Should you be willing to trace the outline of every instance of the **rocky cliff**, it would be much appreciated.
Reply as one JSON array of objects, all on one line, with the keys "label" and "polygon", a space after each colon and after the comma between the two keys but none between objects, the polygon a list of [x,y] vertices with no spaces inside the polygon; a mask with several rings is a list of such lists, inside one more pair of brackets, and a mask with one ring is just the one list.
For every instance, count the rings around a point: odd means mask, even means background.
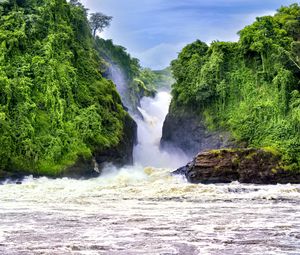
[{"label": "rocky cliff", "polygon": [[[95,177],[100,175],[103,168],[107,163],[112,163],[117,166],[122,166],[133,163],[133,148],[137,141],[137,125],[135,121],[127,114],[125,118],[123,123],[124,127],[123,134],[122,138],[117,146],[107,149],[96,149],[93,153],[93,157],[89,158],[79,157],[76,163],[62,171],[59,175],[52,177],[88,178]],[[0,182],[7,179],[15,181],[21,181],[28,173],[24,171],[16,169],[11,170],[7,171],[0,170]],[[39,173],[36,173],[32,176],[39,177]]]},{"label": "rocky cliff", "polygon": [[203,152],[198,154],[193,161],[175,171],[174,174],[181,174],[185,175],[188,181],[194,183],[228,183],[234,181],[238,181],[242,183],[267,184],[275,184],[280,183],[284,184],[289,183],[300,183],[300,172],[286,171],[284,166],[282,164],[280,155],[271,151],[260,149],[224,149],[222,150],[218,150]]},{"label": "rocky cliff", "polygon": [[200,115],[192,111],[188,112],[186,111],[176,110],[172,107],[170,107],[170,111],[165,120],[163,127],[163,131],[161,141],[161,147],[175,146],[181,149],[188,155],[192,156],[196,154],[200,151],[230,147],[236,146],[233,141],[230,137],[229,133],[221,131],[210,131],[206,126],[204,122],[204,118]]},{"label": "rocky cliff", "polygon": [[133,150],[134,146],[137,142],[137,125],[135,121],[128,115],[126,115],[124,122],[123,136],[118,145],[114,147],[107,149],[96,149],[93,154],[93,158],[89,159],[79,158],[76,164],[68,168],[63,171],[60,177],[83,178],[95,177],[100,175],[103,168],[107,163],[111,163],[119,167],[133,163]]}]

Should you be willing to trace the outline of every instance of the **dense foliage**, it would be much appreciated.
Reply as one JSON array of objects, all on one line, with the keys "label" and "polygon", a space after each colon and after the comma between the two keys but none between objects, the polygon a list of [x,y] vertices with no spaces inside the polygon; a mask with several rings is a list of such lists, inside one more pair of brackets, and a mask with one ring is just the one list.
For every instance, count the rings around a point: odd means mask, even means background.
[{"label": "dense foliage", "polygon": [[139,104],[140,99],[144,96],[154,96],[158,88],[165,87],[170,87],[173,81],[170,70],[166,69],[161,71],[154,71],[148,68],[141,68],[138,58],[133,58],[127,51],[125,47],[114,44],[112,40],[107,40],[97,37],[96,40],[96,49],[100,55],[106,62],[102,63],[102,72],[107,76],[108,69],[110,64],[115,64],[120,67],[126,79],[126,83],[128,84],[128,97],[131,104],[135,109]]},{"label": "dense foliage", "polygon": [[69,3],[65,0],[6,0],[0,2],[0,169],[18,169],[41,174],[56,175],[64,168],[74,163],[79,156],[90,157],[95,149],[101,150],[118,144],[123,131],[123,120],[127,114],[122,108],[119,96],[113,84],[101,76],[99,69],[100,59],[94,48],[94,43],[89,25],[86,16],[86,11],[76,0]]},{"label": "dense foliage", "polygon": [[267,16],[259,18],[251,25],[239,32],[240,39],[237,43],[227,42],[213,42],[209,47],[201,41],[197,41],[185,47],[179,55],[177,60],[172,61],[172,69],[176,82],[173,87],[173,97],[172,108],[191,110],[203,115],[209,128],[214,129],[220,128],[230,130],[235,138],[241,141],[245,141],[249,146],[260,147],[270,147],[283,153],[284,160],[294,169],[299,169],[300,163],[300,86],[299,82],[300,74],[300,7],[297,3],[287,7],[283,7],[279,9],[275,16]]}]

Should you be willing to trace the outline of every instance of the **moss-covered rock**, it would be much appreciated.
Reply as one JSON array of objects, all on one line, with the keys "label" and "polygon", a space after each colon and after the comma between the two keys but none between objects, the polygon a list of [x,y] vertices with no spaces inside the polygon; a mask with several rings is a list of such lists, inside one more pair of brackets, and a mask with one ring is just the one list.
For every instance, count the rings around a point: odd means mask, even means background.
[{"label": "moss-covered rock", "polygon": [[[114,84],[103,77],[99,68],[103,60],[95,50],[95,42],[91,34],[86,11],[83,6],[64,0],[47,0],[43,1],[34,0],[30,1],[0,1],[0,152],[0,169],[3,173],[1,178],[19,173],[56,177],[64,175],[67,170],[74,170],[74,175],[78,174],[75,166],[85,166],[92,165],[93,157],[97,161],[99,157],[107,151],[114,151],[119,148],[118,152],[122,154],[123,162],[130,159],[133,145],[128,141],[134,139],[134,128],[132,128],[132,138],[128,132],[129,117],[122,105],[121,99]],[[111,158],[119,158],[118,154]]]},{"label": "moss-covered rock", "polygon": [[238,181],[242,183],[267,184],[288,183],[300,183],[300,171],[286,171],[282,164],[281,157],[279,154],[269,150],[259,149],[223,149],[221,150],[216,150],[199,153],[192,162],[189,163],[185,166],[175,171],[174,174],[184,174],[189,182],[196,183],[228,183],[234,181]]}]

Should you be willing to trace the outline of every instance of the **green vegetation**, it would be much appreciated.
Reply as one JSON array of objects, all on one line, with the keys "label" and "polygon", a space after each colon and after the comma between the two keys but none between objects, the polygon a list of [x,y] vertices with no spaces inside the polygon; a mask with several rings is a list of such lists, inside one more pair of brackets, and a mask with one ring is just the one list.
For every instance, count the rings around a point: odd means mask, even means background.
[{"label": "green vegetation", "polygon": [[102,63],[101,69],[104,75],[108,72],[108,67],[112,64],[116,64],[122,71],[125,76],[126,82],[128,85],[128,97],[131,104],[135,110],[139,104],[140,99],[144,96],[154,96],[157,90],[158,89],[164,87],[170,87],[173,82],[172,76],[171,72],[169,68],[159,71],[153,71],[148,68],[143,68],[141,67],[137,58],[133,58],[126,50],[123,46],[115,45],[112,40],[107,40],[97,37],[96,40],[96,49],[100,56],[106,61]]},{"label": "green vegetation", "polygon": [[122,108],[120,98],[113,83],[103,78],[99,70],[99,63],[103,62],[95,50],[95,44],[84,7],[75,0],[68,4],[66,0],[27,0],[7,0],[0,3],[0,170],[20,170],[39,174],[56,175],[65,168],[73,164],[81,156],[89,158],[95,150],[103,150],[117,145],[123,134],[123,122],[127,114]]},{"label": "green vegetation", "polygon": [[185,47],[179,55],[177,60],[172,61],[172,71],[176,81],[173,87],[173,99],[172,106],[174,110],[178,109],[191,110],[205,117],[207,125],[213,129],[220,129],[230,130],[232,134],[237,140],[245,142],[250,146],[257,147],[265,147],[269,150],[281,152],[284,160],[291,168],[300,169],[300,86],[299,82],[300,74],[300,7],[297,3],[287,7],[281,7],[275,15],[258,18],[253,24],[246,27],[239,33],[240,39],[237,43],[227,42],[214,42],[209,46],[199,40]]},{"label": "green vegetation", "polygon": [[171,69],[172,68],[168,67],[162,70],[155,70],[151,72],[154,74],[153,77],[152,84],[155,84],[155,88],[160,89],[158,88],[163,88],[170,89],[172,84],[175,82],[175,81],[172,75]]},{"label": "green vegetation", "polygon": [[92,30],[93,36],[94,37],[96,37],[96,32],[102,32],[104,29],[105,28],[109,26],[112,19],[112,17],[110,16],[108,16],[102,13],[92,13],[90,19],[90,26]]}]

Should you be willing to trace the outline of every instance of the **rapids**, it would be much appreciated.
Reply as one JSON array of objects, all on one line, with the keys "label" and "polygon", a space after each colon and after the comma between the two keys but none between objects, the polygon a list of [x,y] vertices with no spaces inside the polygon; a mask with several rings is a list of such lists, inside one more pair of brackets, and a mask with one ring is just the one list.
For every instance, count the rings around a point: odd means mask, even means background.
[{"label": "rapids", "polygon": [[300,185],[279,185],[269,186],[247,185],[237,183],[213,185],[190,184],[182,177],[169,175],[170,171],[188,161],[187,157],[177,150],[162,152],[158,149],[162,123],[168,110],[170,96],[168,92],[159,92],[154,99],[142,99],[140,111],[143,116],[143,120],[136,116],[140,140],[134,151],[135,165],[117,169],[113,166],[107,165],[101,177],[87,180],[37,178],[27,177],[21,185],[7,182],[0,186],[0,254],[22,255],[49,254],[109,254],[113,255],[148,254],[191,254],[299,254],[300,248]]},{"label": "rapids", "polygon": [[35,179],[28,177],[22,185],[8,184],[0,186],[0,218],[0,254],[116,254],[221,254],[299,254],[300,246],[300,186],[295,185],[258,186],[233,183],[226,185],[196,185],[186,183],[184,179],[170,176],[168,170],[151,168],[125,168],[113,171],[110,166],[101,178],[86,180],[57,179],[53,180],[45,178]]}]

